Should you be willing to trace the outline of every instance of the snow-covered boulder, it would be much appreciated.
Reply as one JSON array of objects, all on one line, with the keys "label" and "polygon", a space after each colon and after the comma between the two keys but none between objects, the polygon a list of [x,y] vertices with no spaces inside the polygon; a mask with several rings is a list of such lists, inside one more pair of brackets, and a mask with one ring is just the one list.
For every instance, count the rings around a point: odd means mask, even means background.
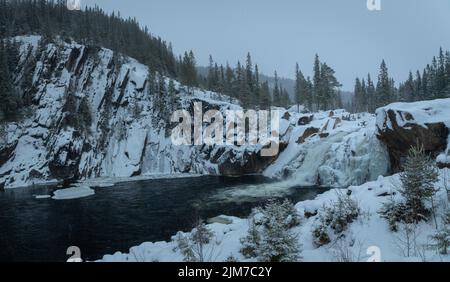
[{"label": "snow-covered boulder", "polygon": [[381,108],[377,110],[377,133],[378,137],[388,148],[393,170],[398,171],[410,147],[418,144],[423,145],[425,150],[438,158],[437,161],[443,166],[448,165],[449,161],[448,154],[448,144],[450,129],[450,99],[438,99],[438,100],[414,102],[415,103],[395,103]]}]

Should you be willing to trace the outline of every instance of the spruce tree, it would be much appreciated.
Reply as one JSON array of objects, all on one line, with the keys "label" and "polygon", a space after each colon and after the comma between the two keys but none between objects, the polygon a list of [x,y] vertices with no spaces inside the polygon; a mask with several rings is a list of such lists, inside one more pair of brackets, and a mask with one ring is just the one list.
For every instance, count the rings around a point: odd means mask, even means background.
[{"label": "spruce tree", "polygon": [[213,90],[216,86],[215,76],[214,71],[214,62],[212,56],[210,55],[209,59],[209,63],[207,79],[207,85],[208,89]]},{"label": "spruce tree", "polygon": [[362,87],[361,82],[359,78],[356,78],[354,90],[354,92],[353,107],[355,112],[360,112],[362,100],[361,95],[362,97]]},{"label": "spruce tree", "polygon": [[231,97],[235,97],[233,89],[233,83],[235,79],[235,76],[233,71],[229,64],[227,62],[225,73],[224,92],[227,95]]},{"label": "spruce tree", "polygon": [[247,55],[246,63],[246,67],[245,78],[247,82],[250,92],[253,92],[254,88],[254,83],[253,70],[253,66],[251,56],[249,52]]},{"label": "spruce tree", "polygon": [[0,118],[2,115],[4,120],[13,120],[17,118],[21,103],[20,99],[16,93],[12,82],[13,78],[10,72],[8,64],[8,58],[7,51],[4,44],[2,40],[0,40],[0,102],[0,111],[1,113]]},{"label": "spruce tree", "polygon": [[255,70],[254,81],[253,100],[252,104],[255,105],[260,105],[261,93],[261,89],[259,72],[259,68],[257,64],[255,64]]},{"label": "spruce tree", "polygon": [[448,255],[448,251],[450,247],[450,212],[447,212],[443,217],[442,223],[442,227],[439,228],[435,234],[431,236],[432,243],[431,246],[433,249],[437,250],[439,254],[444,255]]},{"label": "spruce tree", "polygon": [[399,191],[404,198],[408,213],[405,217],[409,220],[417,222],[421,220],[427,219],[430,214],[430,209],[426,206],[428,201],[433,207],[434,203],[433,199],[437,191],[434,186],[438,179],[438,173],[433,161],[424,151],[423,147],[414,147],[411,148],[403,166],[404,170],[400,175],[402,186]]},{"label": "spruce tree", "polygon": [[313,106],[312,111],[316,110],[316,109],[320,107],[318,106],[319,102],[318,101],[324,99],[322,98],[321,83],[321,65],[318,54],[315,55],[313,74],[313,90],[312,94],[313,94],[312,100],[313,102]]},{"label": "spruce tree", "polygon": [[307,92],[306,85],[306,80],[302,72],[300,70],[298,62],[296,65],[296,74],[295,93],[295,103],[299,105],[306,105],[307,98],[306,95],[306,90]]},{"label": "spruce tree", "polygon": [[273,98],[273,105],[278,107],[282,106],[282,101],[281,94],[282,96],[279,84],[278,75],[276,71],[275,70],[274,77],[274,81]]},{"label": "spruce tree", "polygon": [[422,79],[421,75],[419,71],[416,72],[416,77],[413,85],[414,87],[414,98],[413,96],[414,101],[422,100]]},{"label": "spruce tree", "polygon": [[314,98],[314,90],[313,83],[310,78],[309,76],[306,81],[305,88],[306,103],[309,110],[311,111],[313,110]]},{"label": "spruce tree", "polygon": [[337,92],[337,88],[341,86],[337,80],[335,76],[335,71],[325,63],[323,63],[320,68],[320,72],[319,87],[318,96],[316,96],[318,103],[318,108],[321,110],[327,110],[332,108],[336,104]]},{"label": "spruce tree", "polygon": [[261,91],[260,108],[263,109],[269,109],[271,105],[271,100],[269,84],[266,80],[265,82],[262,83],[261,87]]},{"label": "spruce tree", "polygon": [[366,92],[367,96],[368,110],[370,113],[374,113],[376,109],[376,106],[375,87],[370,75],[371,74],[368,74],[367,81],[367,90]]},{"label": "spruce tree", "polygon": [[390,103],[393,99],[392,94],[391,83],[389,77],[388,70],[385,61],[383,60],[380,66],[380,68],[376,90],[376,106],[377,108],[385,105]]}]

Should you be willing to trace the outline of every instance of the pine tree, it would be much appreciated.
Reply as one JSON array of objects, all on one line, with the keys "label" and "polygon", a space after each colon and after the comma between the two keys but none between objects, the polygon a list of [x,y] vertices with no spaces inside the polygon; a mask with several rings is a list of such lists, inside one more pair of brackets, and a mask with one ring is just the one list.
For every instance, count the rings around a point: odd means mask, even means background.
[{"label": "pine tree", "polygon": [[440,227],[434,235],[430,236],[433,243],[431,245],[432,248],[438,251],[439,254],[444,255],[448,255],[448,250],[450,247],[450,212],[447,212],[443,217],[442,223],[442,227]]},{"label": "pine tree", "polygon": [[362,90],[361,97],[361,112],[366,112],[368,111],[367,92],[367,86],[364,78],[363,77],[361,84],[361,92]]},{"label": "pine tree", "polygon": [[320,107],[318,105],[318,100],[323,100],[322,94],[321,92],[322,88],[321,83],[321,65],[318,54],[315,55],[313,74],[313,90],[312,95],[313,93],[312,99],[313,103],[313,107],[311,110],[313,111]]},{"label": "pine tree", "polygon": [[413,100],[415,101],[422,100],[422,79],[421,75],[419,71],[416,72],[416,77],[413,83],[414,91],[413,90],[414,95]]},{"label": "pine tree", "polygon": [[306,98],[307,95],[306,80],[302,72],[300,70],[298,62],[296,65],[296,75],[295,94],[295,103],[299,105],[306,105],[307,97]]},{"label": "pine tree", "polygon": [[266,80],[261,86],[261,91],[260,108],[263,109],[269,109],[271,105],[271,100],[269,84]]},{"label": "pine tree", "polygon": [[158,73],[150,71],[148,75],[148,84],[149,84],[148,88],[148,92],[149,96],[154,95],[158,92],[157,74]]},{"label": "pine tree", "polygon": [[362,87],[361,82],[359,78],[356,78],[354,90],[354,96],[353,107],[355,112],[360,112],[362,100],[361,95],[362,97]]},{"label": "pine tree", "polygon": [[341,86],[337,80],[335,76],[335,71],[325,63],[323,63],[320,68],[320,73],[318,97],[316,95],[318,107],[321,110],[327,110],[332,108],[336,104],[337,92],[337,88]]},{"label": "pine tree", "polygon": [[207,85],[208,89],[212,90],[215,89],[217,82],[215,79],[214,66],[214,62],[212,56],[210,55],[209,59],[209,63],[207,79]]},{"label": "pine tree", "polygon": [[260,248],[260,244],[261,240],[260,233],[258,226],[255,221],[255,216],[253,213],[250,217],[249,223],[249,227],[246,238],[241,238],[240,242],[242,246],[241,247],[240,251],[245,258],[249,259],[255,257],[257,257],[258,253],[258,251]]},{"label": "pine tree", "polygon": [[376,93],[375,86],[371,78],[370,74],[368,74],[367,81],[367,96],[368,110],[370,113],[374,113],[376,109]]},{"label": "pine tree", "polygon": [[259,73],[259,68],[257,64],[255,64],[255,69],[254,82],[253,99],[252,104],[255,105],[260,105],[261,95],[261,89]]},{"label": "pine tree", "polygon": [[433,199],[437,191],[434,186],[438,179],[438,173],[433,161],[424,151],[423,147],[413,147],[410,150],[403,167],[405,171],[400,174],[402,185],[399,191],[404,198],[406,206],[408,209],[407,219],[417,222],[421,220],[425,219],[429,216],[430,212],[426,204],[427,201],[433,205]]},{"label": "pine tree", "polygon": [[301,247],[296,236],[292,233],[291,229],[300,224],[299,217],[293,204],[288,201],[282,203],[278,203],[271,199],[264,207],[255,209],[250,218],[249,229],[246,237],[241,239],[242,247],[241,252],[245,257],[250,258],[255,257],[261,262],[295,262],[301,259]]},{"label": "pine tree", "polygon": [[244,75],[242,69],[242,67],[240,61],[238,61],[237,64],[235,71],[235,78],[232,83],[232,93],[234,98],[240,99],[241,88],[244,83],[243,81],[244,79]]},{"label": "pine tree", "polygon": [[225,70],[223,66],[224,65],[220,65],[219,74],[218,91],[218,92],[222,94],[225,93]]},{"label": "pine tree", "polygon": [[7,51],[4,44],[2,40],[0,40],[0,102],[0,119],[2,115],[4,120],[13,120],[17,118],[19,110],[21,106],[21,101],[16,93],[12,82],[13,78],[10,72],[8,64],[8,58]]},{"label": "pine tree", "polygon": [[291,102],[288,91],[284,88],[281,88],[281,101],[280,103],[282,107],[287,108],[291,105]]},{"label": "pine tree", "polygon": [[227,62],[225,74],[224,90],[225,94],[231,97],[235,97],[233,89],[233,83],[235,79],[235,76],[233,71]]},{"label": "pine tree", "polygon": [[246,65],[246,79],[248,86],[250,92],[253,93],[254,89],[254,86],[253,67],[252,61],[250,53],[247,54]]},{"label": "pine tree", "polygon": [[310,78],[309,76],[306,81],[305,87],[306,99],[306,103],[309,110],[311,111],[313,110],[314,98],[314,94],[313,83]]},{"label": "pine tree", "polygon": [[411,102],[415,100],[414,88],[414,79],[412,73],[413,72],[409,72],[408,80],[402,85],[402,89],[399,94],[400,94],[400,101],[409,102]]},{"label": "pine tree", "polygon": [[391,83],[389,76],[387,67],[385,61],[383,60],[380,66],[380,71],[378,77],[378,81],[376,89],[376,106],[377,108],[385,105],[391,103],[392,100],[393,102]]},{"label": "pine tree", "polygon": [[289,218],[297,218],[295,209],[290,209],[288,212],[287,205],[279,204],[271,200],[262,210],[262,223],[263,229],[261,233],[261,240],[257,252],[258,260],[262,262],[295,262],[299,260],[301,251],[300,246],[295,235],[289,229],[294,225]]},{"label": "pine tree", "polygon": [[185,85],[189,87],[190,92],[192,87],[198,86],[197,74],[196,69],[196,64],[194,55],[192,51],[188,52],[185,52],[181,63],[180,72],[180,76],[181,82]]},{"label": "pine tree", "polygon": [[273,105],[279,107],[282,105],[281,91],[280,88],[279,84],[278,75],[276,71],[275,70],[274,77],[274,81],[273,98]]}]

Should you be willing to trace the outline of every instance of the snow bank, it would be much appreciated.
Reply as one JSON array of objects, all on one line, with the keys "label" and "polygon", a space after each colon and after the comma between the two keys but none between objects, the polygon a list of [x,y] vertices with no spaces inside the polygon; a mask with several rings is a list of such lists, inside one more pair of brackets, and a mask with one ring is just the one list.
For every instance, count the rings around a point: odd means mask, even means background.
[{"label": "snow bank", "polygon": [[[368,250],[374,247],[381,251],[381,261],[392,261],[396,262],[409,261],[450,261],[450,255],[446,256],[437,255],[435,251],[425,248],[421,255],[406,257],[403,252],[401,245],[401,234],[391,232],[385,219],[380,218],[378,211],[384,203],[391,199],[391,193],[395,199],[400,197],[398,193],[394,194],[399,183],[399,174],[389,177],[380,177],[375,181],[358,186],[352,186],[345,190],[335,189],[320,195],[316,199],[297,203],[296,208],[301,218],[301,225],[293,230],[302,246],[303,261],[310,262],[328,262],[337,261],[342,250],[346,251],[354,260],[363,262],[369,259]],[[355,222],[351,223],[343,234],[342,239],[321,247],[316,247],[313,243],[312,231],[318,220],[318,216],[313,214],[325,205],[329,205],[338,198],[338,193],[351,193],[351,197],[359,203],[362,213]],[[226,219],[226,224],[215,223],[207,225],[217,236],[205,248],[205,253],[212,254],[213,260],[218,262],[225,261],[230,255],[243,262],[254,261],[244,258],[240,253],[240,239],[246,236],[249,221],[244,219],[220,216]],[[178,250],[175,241],[169,242],[148,242],[130,249],[129,253],[125,254],[120,252],[110,255],[106,255],[99,261],[108,262],[151,262],[155,261],[166,262],[183,261],[183,257]],[[422,247],[428,246],[430,235],[434,234],[436,230],[432,222],[426,223],[422,222],[417,226],[417,246]],[[440,190],[437,195],[437,202],[447,203],[447,195],[444,186],[444,181],[449,181],[445,176],[450,170],[441,170],[440,181],[437,185]],[[443,212],[446,208],[440,208],[439,213]]]}]

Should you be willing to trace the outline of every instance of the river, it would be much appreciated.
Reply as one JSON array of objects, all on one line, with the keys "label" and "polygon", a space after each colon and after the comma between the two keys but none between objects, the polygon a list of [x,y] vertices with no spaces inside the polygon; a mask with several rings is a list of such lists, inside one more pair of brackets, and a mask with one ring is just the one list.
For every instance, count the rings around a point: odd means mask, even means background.
[{"label": "river", "polygon": [[50,193],[54,190],[55,186],[48,186],[0,191],[0,261],[67,261],[66,249],[70,246],[78,246],[81,250],[83,259],[90,260],[100,259],[104,254],[111,254],[117,251],[128,252],[129,248],[147,241],[159,241],[168,240],[178,231],[190,231],[197,218],[207,219],[218,215],[247,216],[255,206],[261,205],[270,197],[290,198],[294,202],[311,199],[329,189],[316,187],[292,187],[281,191],[266,189],[277,185],[274,181],[258,176],[250,176],[235,178],[207,176],[187,178],[160,179],[119,183],[112,187],[104,188],[95,188],[95,195],[85,198],[63,201],[48,199],[36,199],[35,195]]}]

